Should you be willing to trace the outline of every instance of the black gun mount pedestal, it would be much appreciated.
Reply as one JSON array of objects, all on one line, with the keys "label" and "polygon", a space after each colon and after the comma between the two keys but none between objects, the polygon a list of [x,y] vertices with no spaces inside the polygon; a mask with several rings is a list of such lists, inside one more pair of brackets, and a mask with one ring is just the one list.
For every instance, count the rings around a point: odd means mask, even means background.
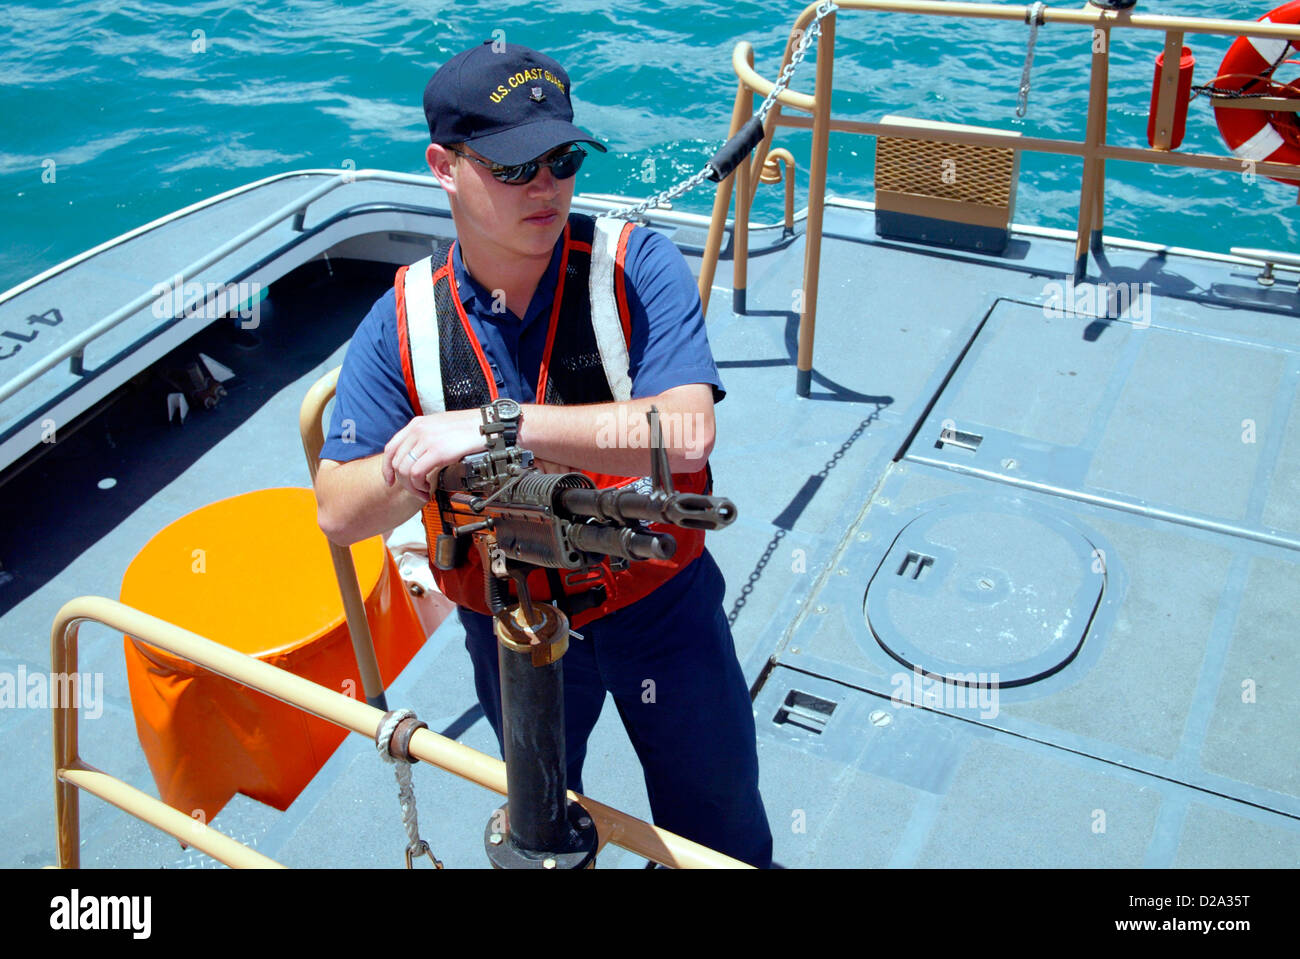
[{"label": "black gun mount pedestal", "polygon": [[594,820],[580,805],[567,799],[562,657],[568,649],[569,623],[563,612],[549,604],[532,604],[525,587],[521,588],[521,604],[495,616],[501,683],[504,752],[507,774],[507,804],[496,811],[488,824],[485,836],[487,854],[494,867],[505,869],[572,869],[593,867],[599,842]]}]

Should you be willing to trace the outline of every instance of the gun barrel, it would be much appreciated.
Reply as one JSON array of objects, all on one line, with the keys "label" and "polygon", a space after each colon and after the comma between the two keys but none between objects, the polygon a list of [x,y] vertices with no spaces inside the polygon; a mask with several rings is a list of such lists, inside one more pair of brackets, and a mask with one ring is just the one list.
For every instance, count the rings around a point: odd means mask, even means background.
[{"label": "gun barrel", "polygon": [[627,488],[609,489],[574,489],[560,491],[559,505],[574,516],[592,517],[602,522],[626,523],[640,521],[673,525],[689,529],[714,530],[727,526],[737,517],[736,506],[728,498],[691,493],[643,493]]},{"label": "gun barrel", "polygon": [[630,560],[669,559],[675,554],[676,542],[670,534],[638,532],[630,529],[572,524],[569,529],[569,542],[581,551],[625,558]]}]

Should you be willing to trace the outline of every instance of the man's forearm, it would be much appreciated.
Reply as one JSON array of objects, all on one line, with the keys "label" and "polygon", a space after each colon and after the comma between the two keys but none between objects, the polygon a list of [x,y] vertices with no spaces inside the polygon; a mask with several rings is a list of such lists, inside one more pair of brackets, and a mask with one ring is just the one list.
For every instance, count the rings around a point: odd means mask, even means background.
[{"label": "man's forearm", "polygon": [[348,545],[390,530],[403,523],[423,507],[425,500],[399,485],[388,485],[383,479],[380,462],[383,454],[376,455],[348,462],[321,460],[316,478],[315,489],[318,505],[318,522],[328,539],[341,545]]},{"label": "man's forearm", "polygon": [[671,389],[654,397],[581,406],[524,405],[519,445],[532,451],[537,458],[597,472],[623,476],[645,476],[649,468],[650,433],[646,415],[652,405],[658,407],[663,440],[673,473],[695,472],[703,467],[715,443],[712,387],[698,384]]},{"label": "man's forearm", "polygon": [[[703,467],[714,444],[712,387],[698,384],[669,389],[655,397],[583,406],[525,405],[518,443],[541,461],[619,476],[645,476],[650,469],[650,431],[646,415],[652,405],[659,409],[662,435],[673,473],[695,472]],[[484,446],[476,409],[418,417],[392,438],[383,453],[348,462],[322,460],[315,480],[319,525],[331,541],[347,545],[393,528],[414,515],[428,501],[428,478],[437,470]]]}]

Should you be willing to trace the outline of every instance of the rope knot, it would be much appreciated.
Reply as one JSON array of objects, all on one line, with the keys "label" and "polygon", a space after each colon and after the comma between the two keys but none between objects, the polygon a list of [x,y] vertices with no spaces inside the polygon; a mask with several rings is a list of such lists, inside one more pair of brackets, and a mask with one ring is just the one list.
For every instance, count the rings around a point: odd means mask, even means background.
[{"label": "rope knot", "polygon": [[418,816],[412,781],[409,742],[414,732],[420,728],[427,728],[427,724],[420,722],[412,709],[401,709],[387,712],[381,721],[376,736],[376,745],[381,758],[395,767],[403,825],[408,837],[408,844],[405,851],[406,868],[413,868],[413,858],[427,854],[436,868],[441,869],[443,865],[433,854],[427,842],[420,838],[418,831]]},{"label": "rope knot", "polygon": [[416,729],[428,728],[426,723],[420,721],[412,709],[399,709],[385,713],[376,735],[376,747],[382,759],[388,763],[404,762],[408,764],[414,761],[409,752],[409,743]]},{"label": "rope knot", "polygon": [[1026,10],[1025,21],[1030,27],[1026,58],[1022,73],[1016,108],[1016,116],[1023,118],[1026,114],[1031,78],[1031,72],[1038,30],[1039,26],[1045,23],[1045,5],[1041,0],[1037,0]]}]

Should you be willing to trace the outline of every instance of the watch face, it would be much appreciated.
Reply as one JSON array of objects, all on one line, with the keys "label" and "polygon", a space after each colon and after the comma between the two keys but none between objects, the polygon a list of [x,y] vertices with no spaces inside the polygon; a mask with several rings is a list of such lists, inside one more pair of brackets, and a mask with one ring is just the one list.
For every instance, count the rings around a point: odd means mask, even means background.
[{"label": "watch face", "polygon": [[510,419],[517,418],[521,412],[519,404],[514,400],[506,398],[495,400],[495,405],[497,410],[497,414],[500,419]]}]

